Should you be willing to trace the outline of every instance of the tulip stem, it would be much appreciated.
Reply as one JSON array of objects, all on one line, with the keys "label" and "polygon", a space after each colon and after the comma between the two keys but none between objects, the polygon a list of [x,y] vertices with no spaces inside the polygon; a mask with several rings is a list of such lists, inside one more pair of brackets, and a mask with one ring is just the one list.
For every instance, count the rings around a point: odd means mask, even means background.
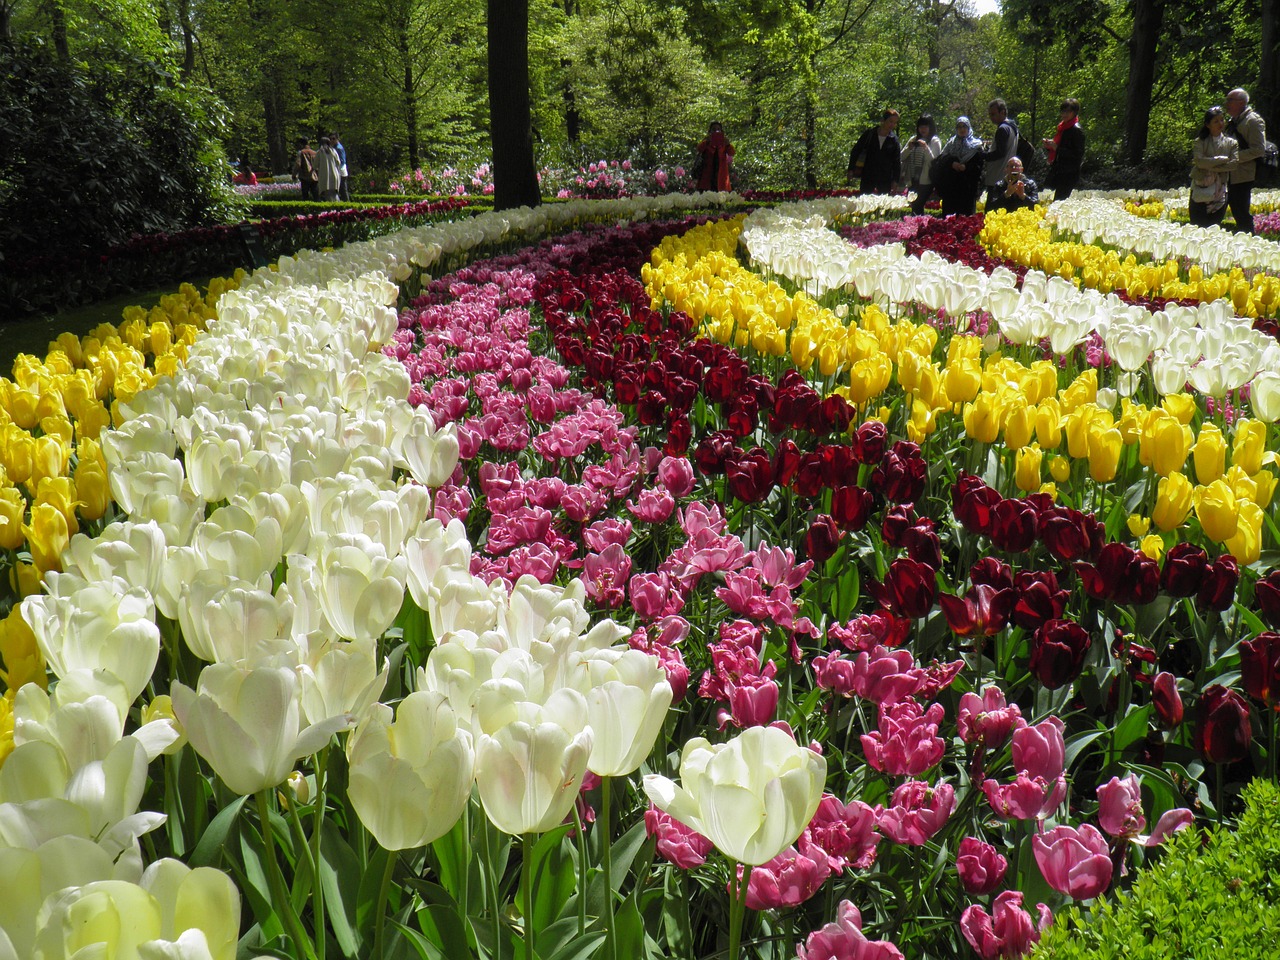
[{"label": "tulip stem", "polygon": [[611,793],[611,777],[602,777],[602,794],[601,815],[599,823],[601,840],[601,860],[606,908],[606,920],[605,960],[616,960],[616,945],[614,935],[614,919],[615,907],[613,898],[612,875],[611,831],[612,798]]},{"label": "tulip stem", "polygon": [[739,865],[734,862],[731,866],[730,899],[730,933],[728,960],[740,960],[740,949],[742,928],[744,919],[746,895],[752,870],[750,865],[742,866],[742,877],[738,876]]},{"label": "tulip stem", "polygon": [[535,956],[534,940],[535,936],[535,927],[533,917],[533,892],[534,872],[533,857],[537,834],[528,833],[523,836],[523,854],[522,873],[524,936],[527,960],[534,960]]},{"label": "tulip stem", "polygon": [[378,960],[384,960],[385,956],[383,940],[387,906],[389,894],[397,859],[397,851],[387,851],[387,862],[380,884],[375,915],[374,958]]},{"label": "tulip stem", "polygon": [[315,806],[313,818],[313,830],[311,838],[311,859],[313,870],[314,925],[319,934],[316,945],[318,960],[325,960],[325,939],[324,932],[325,923],[323,883],[320,874],[322,860],[321,849],[322,832],[326,803],[326,765],[328,749],[327,744],[315,756]]},{"label": "tulip stem", "polygon": [[274,907],[279,911],[283,923],[297,950],[310,959],[315,957],[314,948],[294,908],[275,854],[275,846],[270,819],[270,787],[256,794],[256,799],[264,848],[265,867]]},{"label": "tulip stem", "polygon": [[586,928],[586,895],[588,884],[587,872],[589,859],[583,822],[575,804],[573,814],[579,859],[578,894],[578,938],[585,936]]}]

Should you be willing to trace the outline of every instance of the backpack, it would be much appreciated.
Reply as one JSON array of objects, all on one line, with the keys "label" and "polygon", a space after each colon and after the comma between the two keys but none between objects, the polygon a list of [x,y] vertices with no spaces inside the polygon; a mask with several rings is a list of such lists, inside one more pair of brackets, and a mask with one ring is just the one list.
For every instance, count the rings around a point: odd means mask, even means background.
[{"label": "backpack", "polygon": [[1264,154],[1257,159],[1255,168],[1256,172],[1255,177],[1256,182],[1263,185],[1275,184],[1280,177],[1280,149],[1272,141],[1264,140]]},{"label": "backpack", "polygon": [[1017,142],[1015,154],[1022,163],[1024,170],[1030,170],[1032,163],[1036,156],[1035,149],[1031,142],[1019,133],[1017,138]]}]

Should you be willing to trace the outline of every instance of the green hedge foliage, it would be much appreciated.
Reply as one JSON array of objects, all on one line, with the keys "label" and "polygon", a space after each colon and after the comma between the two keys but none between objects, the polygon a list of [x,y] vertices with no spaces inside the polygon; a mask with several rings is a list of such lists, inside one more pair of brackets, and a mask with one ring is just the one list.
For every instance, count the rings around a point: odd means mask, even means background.
[{"label": "green hedge foliage", "polygon": [[1221,827],[1210,832],[1207,841],[1193,826],[1174,835],[1160,863],[1142,872],[1129,894],[1122,894],[1114,903],[1099,901],[1086,913],[1075,907],[1060,913],[1032,955],[1037,960],[1100,960],[1119,957],[1128,960],[1273,960],[1280,955],[1280,790],[1271,782],[1255,781],[1244,792],[1246,808],[1235,832]]}]

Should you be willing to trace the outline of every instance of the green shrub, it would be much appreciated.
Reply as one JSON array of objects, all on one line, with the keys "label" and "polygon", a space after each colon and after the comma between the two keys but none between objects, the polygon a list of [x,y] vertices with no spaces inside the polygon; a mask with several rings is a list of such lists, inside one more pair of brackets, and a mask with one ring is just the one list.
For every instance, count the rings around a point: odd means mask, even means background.
[{"label": "green shrub", "polygon": [[1194,827],[1182,831],[1169,840],[1167,852],[1156,866],[1142,871],[1131,891],[1113,903],[1100,901],[1087,913],[1075,907],[1060,914],[1032,955],[1037,960],[1097,960],[1122,957],[1131,960],[1271,960],[1280,954],[1280,791],[1271,782],[1255,781],[1244,791],[1246,809],[1235,832],[1221,828],[1211,831],[1206,842]]}]

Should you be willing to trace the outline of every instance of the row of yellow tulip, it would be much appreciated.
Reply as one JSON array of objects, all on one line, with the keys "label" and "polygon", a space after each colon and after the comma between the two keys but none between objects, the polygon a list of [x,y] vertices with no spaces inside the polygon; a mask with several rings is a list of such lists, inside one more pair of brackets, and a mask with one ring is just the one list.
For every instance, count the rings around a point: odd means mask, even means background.
[{"label": "row of yellow tulip", "polygon": [[[1278,478],[1269,468],[1277,458],[1266,450],[1267,425],[1248,418],[1235,423],[1230,443],[1217,423],[1202,420],[1197,433],[1192,426],[1201,411],[1192,395],[1171,395],[1155,408],[1122,399],[1117,417],[1114,391],[1099,391],[1096,370],[1089,368],[1061,387],[1058,366],[1044,359],[1027,365],[995,351],[984,357],[981,337],[952,334],[939,351],[940,334],[932,325],[891,319],[875,304],[858,304],[844,314],[857,320],[849,323],[803,294],[788,295],[782,287],[751,272],[726,252],[740,225],[728,222],[700,227],[657,248],[643,275],[653,303],[683,310],[700,323],[703,335],[767,357],[789,357],[801,370],[816,366],[833,391],[865,410],[871,401],[885,402],[895,380],[906,401],[908,437],[922,443],[945,421],[958,415],[966,437],[981,444],[1002,444],[1013,459],[1016,485],[1022,490],[1056,492],[1055,484],[1070,481],[1073,461],[1084,461],[1090,481],[1109,484],[1116,479],[1126,448],[1137,447],[1136,462],[1148,471],[1148,493],[1134,527],[1144,532],[1152,521],[1162,533],[1182,528],[1193,510],[1207,538],[1221,543],[1243,563],[1255,561],[1260,553],[1264,510],[1272,501]],[[1195,479],[1183,473],[1190,459]],[[935,351],[946,354],[942,363],[934,359]],[[1054,483],[1042,479],[1046,466]],[[1124,478],[1140,484],[1141,474]]]}]

